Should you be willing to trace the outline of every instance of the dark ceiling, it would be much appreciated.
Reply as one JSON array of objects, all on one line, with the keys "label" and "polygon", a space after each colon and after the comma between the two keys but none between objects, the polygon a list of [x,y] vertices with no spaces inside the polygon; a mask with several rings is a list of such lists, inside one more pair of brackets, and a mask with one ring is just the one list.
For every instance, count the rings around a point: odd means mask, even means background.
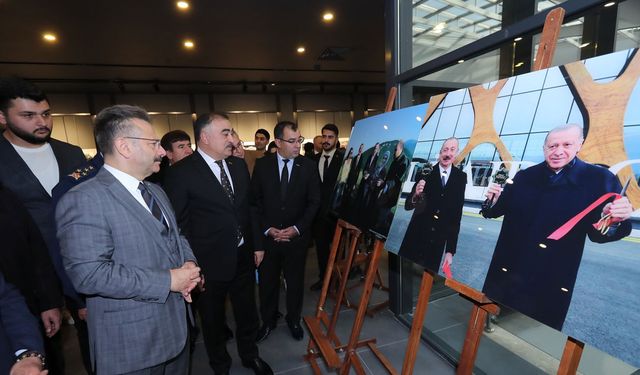
[{"label": "dark ceiling", "polygon": [[[17,75],[34,80],[51,92],[114,92],[126,90],[147,91],[171,91],[254,90],[258,87],[263,91],[295,91],[309,85],[324,88],[343,87],[358,91],[382,90],[384,81],[384,0],[305,1],[301,0],[240,0],[234,1],[190,0],[190,9],[185,12],[179,11],[174,0],[73,0],[53,1],[31,0],[0,0],[0,75]],[[48,44],[41,38],[44,31],[54,32],[59,37],[56,43]],[[336,20],[329,24],[322,22],[322,12],[332,10]],[[186,37],[196,42],[195,50],[187,50],[181,45]],[[301,55],[295,52],[299,45],[306,46],[306,52]]]}]

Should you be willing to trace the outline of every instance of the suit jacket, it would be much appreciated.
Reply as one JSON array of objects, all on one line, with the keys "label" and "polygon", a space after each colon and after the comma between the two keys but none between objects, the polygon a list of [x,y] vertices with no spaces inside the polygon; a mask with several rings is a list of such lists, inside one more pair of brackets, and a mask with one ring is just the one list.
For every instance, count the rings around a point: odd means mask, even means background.
[{"label": "suit jacket", "polygon": [[61,306],[62,294],[46,246],[38,229],[29,214],[14,193],[0,186],[0,238],[2,238],[2,249],[0,253],[0,269],[8,282],[16,286],[24,297],[30,310],[35,316],[39,316],[41,312]]},{"label": "suit jacket", "polygon": [[[494,206],[482,212],[486,218],[504,216],[499,236],[483,288],[488,297],[496,300],[556,329],[561,330],[569,307],[587,235],[593,242],[602,243],[619,240],[631,233],[631,223],[628,219],[615,230],[603,235],[592,226],[600,217],[604,203],[592,211],[561,239],[549,241],[546,237],[605,193],[621,191],[621,187],[617,178],[605,168],[586,163],[576,158],[574,165],[565,167],[555,182],[551,181],[553,173],[544,162],[520,171],[515,176],[512,184],[508,184]],[[539,246],[541,242],[547,246],[543,249]]]},{"label": "suit jacket", "polygon": [[17,288],[6,282],[1,272],[0,275],[0,374],[9,374],[9,370],[15,362],[15,352],[22,349],[34,350],[44,354],[44,349],[38,321],[34,316],[30,314],[23,298],[20,294]]},{"label": "suit jacket", "polygon": [[[250,180],[248,170],[244,160],[230,155],[226,160],[234,190],[234,199],[232,203],[218,180],[199,152],[195,152],[172,166],[166,175],[164,187],[175,210],[179,227],[188,240],[205,274],[205,280],[229,281],[235,277],[237,266],[254,267],[252,242],[253,238],[249,217],[249,188]],[[242,233],[246,246],[238,247],[237,229]]]},{"label": "suit jacket", "polygon": [[317,165],[311,160],[303,156],[299,156],[293,160],[293,167],[290,171],[290,177],[287,189],[287,197],[283,202],[280,192],[280,178],[277,157],[275,153],[257,160],[251,182],[251,211],[255,250],[266,250],[265,241],[272,243],[272,239],[266,237],[263,233],[271,227],[282,229],[295,225],[300,232],[300,236],[295,239],[289,244],[293,245],[300,241],[306,245],[310,234],[310,229],[316,213],[319,207],[321,198]]},{"label": "suit jacket", "polygon": [[460,227],[467,178],[466,174],[456,167],[452,167],[446,186],[442,187],[439,167],[435,166],[426,179],[426,183],[422,197],[416,204],[412,200],[417,183],[413,186],[412,191],[405,203],[405,210],[415,208],[399,251],[399,255],[407,258],[430,270],[437,272],[444,252],[455,254]]},{"label": "suit jacket", "polygon": [[[66,295],[75,296],[75,293],[64,273],[61,257],[57,250],[55,225],[52,219],[54,207],[50,196],[30,169],[6,138],[0,133],[0,184],[13,191],[24,205],[38,227],[47,246],[55,271],[62,282],[62,286]],[[82,151],[79,147],[50,138],[49,142],[57,161],[61,180],[86,160]],[[51,280],[51,286],[59,285],[58,281]],[[62,306],[63,302],[61,298],[57,306]]]},{"label": "suit jacket", "polygon": [[129,372],[160,364],[176,356],[184,347],[187,338],[186,305],[180,293],[170,292],[170,269],[182,266],[185,261],[196,261],[186,240],[179,235],[177,223],[168,198],[158,186],[149,183],[149,188],[156,198],[168,222],[169,231],[143,207],[110,172],[102,167],[95,177],[73,188],[62,197],[56,209],[56,222],[65,269],[78,292],[87,295],[89,339],[92,357],[97,373],[107,374]]},{"label": "suit jacket", "polygon": [[[344,157],[344,153],[341,149],[337,149],[327,169],[324,173],[323,178],[320,183],[321,193],[321,204],[317,215],[318,219],[326,217],[331,205],[331,199],[333,195],[336,183]],[[322,152],[313,156],[313,158],[317,171],[319,164],[324,163],[324,159]]]}]

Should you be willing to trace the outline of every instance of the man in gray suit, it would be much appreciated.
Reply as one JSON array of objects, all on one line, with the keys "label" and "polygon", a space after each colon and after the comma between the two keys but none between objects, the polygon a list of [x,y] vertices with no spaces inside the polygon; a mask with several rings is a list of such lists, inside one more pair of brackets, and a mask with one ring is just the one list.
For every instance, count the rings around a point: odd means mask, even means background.
[{"label": "man in gray suit", "polygon": [[95,121],[95,133],[97,145],[103,151],[105,164],[94,178],[75,187],[63,196],[56,208],[56,219],[61,250],[66,271],[78,292],[87,295],[88,321],[92,362],[98,374],[186,374],[188,370],[187,318],[189,311],[185,301],[191,302],[190,292],[200,281],[200,269],[186,240],[180,236],[172,208],[164,192],[156,185],[143,182],[144,178],[158,171],[160,162],[165,153],[151,125],[148,114],[141,108],[117,104],[100,112]]}]

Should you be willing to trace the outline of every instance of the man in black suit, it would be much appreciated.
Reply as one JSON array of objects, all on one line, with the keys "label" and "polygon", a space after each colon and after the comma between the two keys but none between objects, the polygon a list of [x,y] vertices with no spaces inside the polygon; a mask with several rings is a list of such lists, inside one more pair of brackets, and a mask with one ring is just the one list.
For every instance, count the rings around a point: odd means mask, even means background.
[{"label": "man in black suit", "polygon": [[311,290],[320,290],[327,265],[332,240],[336,225],[336,220],[335,216],[329,214],[333,192],[344,156],[343,152],[336,147],[338,139],[339,131],[338,127],[334,124],[325,124],[322,129],[322,136],[323,140],[322,145],[323,150],[321,153],[314,155],[313,159],[317,165],[321,183],[321,204],[314,223],[314,241],[316,245],[316,252],[319,269],[319,280],[310,287]]},{"label": "man in black suit", "polygon": [[60,309],[64,303],[59,288],[60,282],[55,276],[61,279],[64,294],[72,298],[77,297],[72,285],[63,269],[61,257],[57,250],[57,242],[53,218],[53,208],[51,200],[52,189],[62,177],[72,172],[76,166],[85,161],[81,148],[50,138],[53,124],[49,102],[45,94],[36,86],[26,81],[16,78],[0,79],[0,123],[6,128],[0,136],[0,184],[14,192],[28,211],[44,239],[55,270],[54,277],[46,281],[50,288],[50,297],[60,297],[40,314],[48,338],[45,342],[49,366],[51,375],[64,372],[61,336],[55,334],[60,327],[61,319]]},{"label": "man in black suit", "polygon": [[253,369],[256,374],[272,374],[271,367],[259,357],[255,339],[259,324],[255,299],[255,268],[262,262],[264,251],[254,251],[250,222],[249,201],[249,174],[247,166],[243,159],[231,155],[234,147],[232,127],[226,114],[212,113],[199,116],[194,125],[194,132],[198,150],[171,167],[167,173],[164,187],[175,210],[179,226],[189,242],[197,258],[207,285],[196,301],[202,323],[202,330],[210,364],[216,374],[229,374],[231,359],[226,348],[227,335],[225,329],[225,300],[229,295],[236,323],[237,347],[243,366]]},{"label": "man in black suit", "polygon": [[28,311],[26,304],[17,288],[6,282],[0,271],[0,318],[0,363],[0,374],[41,374],[43,370],[44,352],[42,339],[38,330],[38,322]]},{"label": "man in black suit", "polygon": [[255,245],[256,250],[265,250],[265,257],[260,269],[260,308],[263,324],[258,333],[258,341],[264,340],[276,326],[279,301],[280,275],[283,271],[287,286],[286,301],[287,311],[286,320],[292,335],[297,340],[303,339],[303,331],[300,322],[304,290],[303,286],[306,255],[311,226],[320,203],[320,191],[317,165],[310,159],[299,155],[303,139],[296,123],[285,121],[277,124],[274,131],[278,148],[276,153],[257,160],[251,183],[251,206]]},{"label": "man in black suit", "polygon": [[440,150],[438,164],[427,177],[416,182],[410,195],[405,202],[405,209],[409,210],[415,208],[399,251],[399,255],[403,256],[432,271],[437,272],[440,266],[443,250],[445,254],[444,264],[451,266],[456,249],[462,213],[467,178],[465,173],[452,165],[458,151],[458,139],[450,138],[445,141]]}]

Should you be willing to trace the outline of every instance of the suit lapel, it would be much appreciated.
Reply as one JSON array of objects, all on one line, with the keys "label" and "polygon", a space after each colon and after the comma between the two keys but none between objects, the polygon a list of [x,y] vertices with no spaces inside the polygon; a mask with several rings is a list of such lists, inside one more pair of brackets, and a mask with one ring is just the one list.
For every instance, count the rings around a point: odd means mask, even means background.
[{"label": "suit lapel", "polygon": [[[148,233],[148,236],[162,249],[166,252],[170,259],[174,259],[168,248],[167,243],[163,241],[160,232],[162,224],[151,215],[131,194],[110,172],[103,168],[98,173],[95,178],[104,184],[109,192],[119,204],[123,206],[132,216],[138,220]],[[166,216],[171,211],[166,211],[167,207],[163,207],[160,203]]]},{"label": "suit lapel", "polygon": [[28,166],[7,139],[0,132],[0,161],[14,171],[14,177],[21,179],[26,180],[25,186],[33,186],[42,195],[50,198],[50,196]]},{"label": "suit lapel", "polygon": [[68,165],[68,158],[64,154],[63,149],[60,142],[52,138],[49,143],[55,156],[58,165],[60,178],[64,177],[67,171],[71,171],[73,167],[77,167],[74,165]]},{"label": "suit lapel", "polygon": [[302,170],[302,165],[301,160],[302,156],[297,156],[293,161],[293,167],[290,171],[290,177],[288,186],[287,191],[289,192],[291,188],[297,186],[298,182],[299,181],[301,177],[300,176],[302,173],[301,168]]},{"label": "suit lapel", "polygon": [[[233,206],[220,182],[211,169],[207,163],[199,152],[194,152],[193,157],[196,168],[199,172],[200,175],[206,176],[209,181],[209,186],[211,186],[215,192],[216,196],[224,197],[223,201],[229,204],[229,206]],[[231,169],[228,164],[227,162],[229,169]]]}]

